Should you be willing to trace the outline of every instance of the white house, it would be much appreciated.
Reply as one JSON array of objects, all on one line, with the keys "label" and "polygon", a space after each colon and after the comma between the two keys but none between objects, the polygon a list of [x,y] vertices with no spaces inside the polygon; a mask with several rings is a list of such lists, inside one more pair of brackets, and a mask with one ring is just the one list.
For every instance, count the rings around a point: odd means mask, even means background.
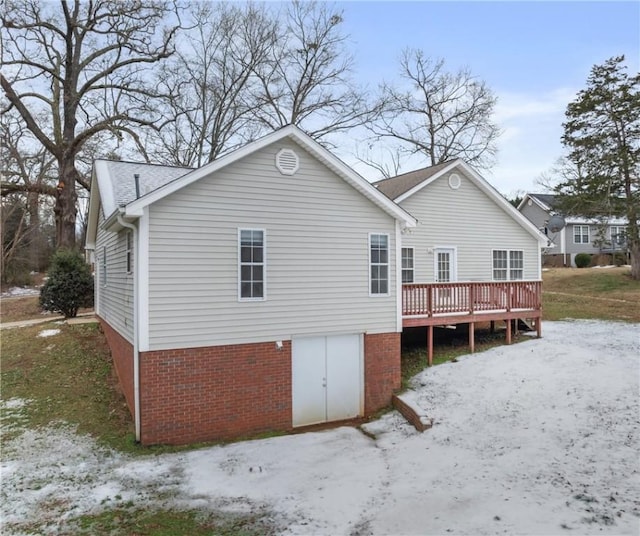
[{"label": "white house", "polygon": [[401,292],[401,234],[416,225],[416,219],[296,127],[290,125],[196,170],[100,160],[94,163],[86,247],[94,252],[96,271],[96,311],[111,348],[115,366],[135,421],[137,439],[145,444],[164,443],[178,444],[234,437],[368,415],[387,405],[400,383],[400,334],[403,323]]}]

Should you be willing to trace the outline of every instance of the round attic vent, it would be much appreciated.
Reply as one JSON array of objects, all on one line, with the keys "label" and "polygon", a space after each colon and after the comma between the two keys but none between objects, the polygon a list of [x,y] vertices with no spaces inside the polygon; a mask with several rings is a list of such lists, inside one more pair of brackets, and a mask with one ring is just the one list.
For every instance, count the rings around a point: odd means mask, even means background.
[{"label": "round attic vent", "polygon": [[451,189],[457,190],[461,185],[461,179],[459,175],[455,173],[454,173],[449,176],[448,182]]},{"label": "round attic vent", "polygon": [[276,155],[276,166],[280,173],[284,175],[294,175],[299,168],[299,159],[297,155],[293,150],[289,149],[281,149]]}]

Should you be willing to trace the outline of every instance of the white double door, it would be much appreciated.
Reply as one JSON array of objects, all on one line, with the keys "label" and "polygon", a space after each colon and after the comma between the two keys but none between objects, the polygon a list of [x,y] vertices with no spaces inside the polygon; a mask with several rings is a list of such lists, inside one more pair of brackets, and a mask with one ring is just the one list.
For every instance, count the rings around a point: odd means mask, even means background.
[{"label": "white double door", "polygon": [[363,357],[362,334],[349,334],[347,335],[319,336],[292,339],[292,399],[293,427],[354,418],[362,414],[363,402]]}]

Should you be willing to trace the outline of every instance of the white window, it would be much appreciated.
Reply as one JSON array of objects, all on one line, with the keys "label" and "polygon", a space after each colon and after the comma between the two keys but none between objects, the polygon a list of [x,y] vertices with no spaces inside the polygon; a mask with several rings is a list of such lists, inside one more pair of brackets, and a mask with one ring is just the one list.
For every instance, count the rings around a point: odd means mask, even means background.
[{"label": "white window", "polygon": [[414,283],[414,248],[402,248],[402,283]]},{"label": "white window", "polygon": [[106,286],[107,284],[107,250],[106,246],[103,246],[102,250],[101,263],[101,268],[100,272],[101,278],[101,282],[102,286]]},{"label": "white window", "polygon": [[369,240],[370,244],[370,295],[388,295],[389,283],[389,236],[385,234],[370,234]]},{"label": "white window", "polygon": [[524,279],[524,252],[520,250],[495,250],[492,252],[493,266],[493,279],[497,281],[514,280],[520,280]]},{"label": "white window", "polygon": [[586,244],[590,243],[589,230],[589,225],[574,225],[574,244]]},{"label": "white window", "polygon": [[624,244],[626,234],[624,226],[610,226],[610,237],[612,246],[620,246]]},{"label": "white window", "polygon": [[125,236],[126,244],[126,270],[128,274],[132,273],[132,231],[127,231]]},{"label": "white window", "polygon": [[524,272],[523,251],[509,251],[509,280],[522,280]]},{"label": "white window", "polygon": [[508,270],[507,272],[508,262],[508,252],[505,250],[493,250],[493,279],[499,281],[503,280],[507,280]]},{"label": "white window", "polygon": [[265,231],[260,229],[238,229],[239,239],[238,249],[239,271],[238,275],[239,281],[239,299],[242,301],[260,301],[265,299],[265,277],[266,268],[265,261],[266,257],[265,252]]}]

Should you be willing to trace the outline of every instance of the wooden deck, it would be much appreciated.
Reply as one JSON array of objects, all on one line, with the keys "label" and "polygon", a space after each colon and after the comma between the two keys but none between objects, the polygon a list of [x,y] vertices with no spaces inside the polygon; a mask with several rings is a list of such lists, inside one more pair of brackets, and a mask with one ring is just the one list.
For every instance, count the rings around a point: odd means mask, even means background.
[{"label": "wooden deck", "polygon": [[503,282],[471,282],[402,284],[402,295],[403,327],[428,326],[428,362],[432,364],[433,346],[433,326],[469,324],[469,344],[473,353],[475,344],[474,337],[475,323],[486,322],[504,321],[507,325],[506,335],[507,343],[511,342],[511,323],[520,319],[526,319],[534,322],[538,337],[541,337],[541,305],[542,281],[507,281]]}]

